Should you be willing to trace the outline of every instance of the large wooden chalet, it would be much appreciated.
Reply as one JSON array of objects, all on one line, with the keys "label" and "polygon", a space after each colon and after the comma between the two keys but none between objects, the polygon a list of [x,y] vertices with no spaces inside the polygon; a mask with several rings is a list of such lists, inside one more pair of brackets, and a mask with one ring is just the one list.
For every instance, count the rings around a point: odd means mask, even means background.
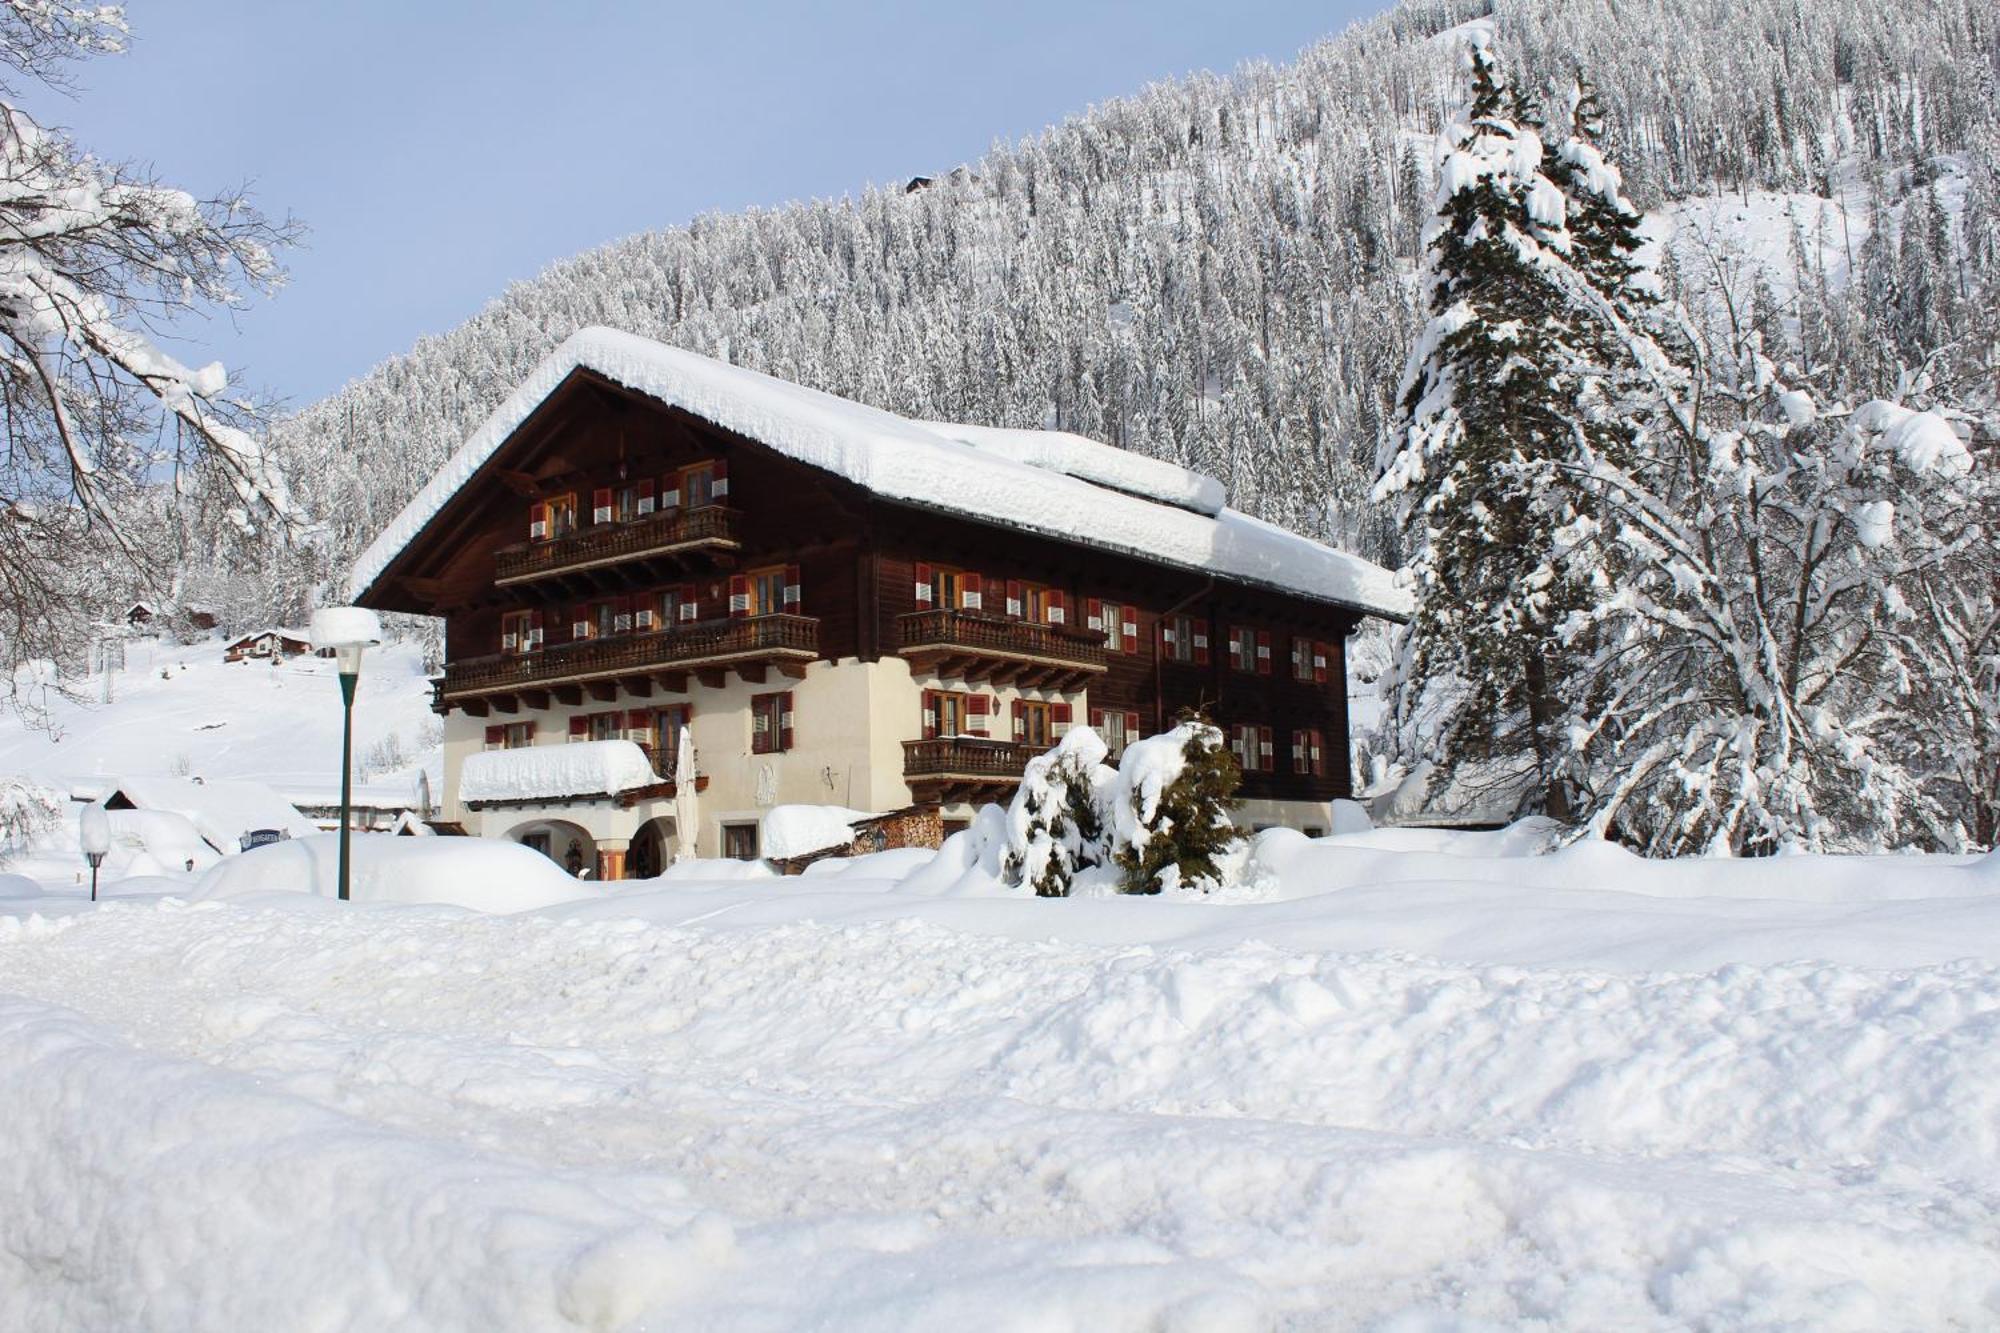
[{"label": "large wooden chalet", "polygon": [[[447,661],[434,701],[446,719],[444,816],[484,835],[513,837],[606,877],[656,873],[686,837],[701,855],[756,856],[760,814],[775,804],[824,804],[883,811],[934,802],[949,828],[1017,786],[1024,763],[1079,721],[1098,727],[1113,749],[1168,725],[1183,706],[1204,706],[1227,733],[1245,773],[1243,822],[1325,829],[1329,800],[1350,793],[1344,641],[1364,615],[1403,615],[1407,600],[1381,568],[1227,509],[1214,480],[1068,434],[919,423],[612,330],[585,329],[552,353],[362,556],[351,591],[362,606],[444,617]],[[650,780],[609,790],[552,791],[538,756],[518,795],[496,786],[487,760],[472,800],[461,800],[461,773],[482,752],[592,741],[636,742]],[[696,785],[699,828],[677,828],[674,796]],[[691,730],[697,774],[675,772],[682,728]]]}]

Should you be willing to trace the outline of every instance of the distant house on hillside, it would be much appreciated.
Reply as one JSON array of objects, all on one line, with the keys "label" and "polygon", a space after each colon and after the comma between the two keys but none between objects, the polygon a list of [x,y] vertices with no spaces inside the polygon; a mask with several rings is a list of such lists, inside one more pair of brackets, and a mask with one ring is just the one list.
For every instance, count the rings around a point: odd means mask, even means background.
[{"label": "distant house on hillside", "polygon": [[225,650],[225,661],[234,662],[250,659],[292,658],[309,654],[313,651],[307,631],[281,628],[267,628],[253,631],[230,641]]},{"label": "distant house on hillside", "polygon": [[122,618],[127,625],[136,628],[149,627],[159,614],[152,604],[139,600],[128,607]]},{"label": "distant house on hillside", "polygon": [[199,604],[187,604],[177,608],[138,600],[127,608],[121,618],[126,625],[135,630],[149,632],[162,630],[171,623],[195,632],[205,632],[213,630],[219,622],[217,613],[210,607]]},{"label": "distant house on hillside", "polygon": [[205,843],[223,855],[243,850],[245,839],[254,836],[307,837],[320,831],[299,810],[268,786],[254,781],[149,777],[121,779],[101,802],[106,810],[165,811],[188,819]]},{"label": "distant house on hillside", "polygon": [[[965,825],[982,802],[1009,800],[1027,764],[1077,723],[1097,727],[1113,751],[1172,726],[1181,708],[1206,705],[1244,769],[1242,822],[1325,831],[1333,799],[1351,795],[1344,640],[1366,616],[1406,617],[1411,599],[1384,568],[1231,509],[1220,481],[1072,434],[915,421],[611,329],[585,329],[548,356],[360,557],[349,592],[360,606],[444,617],[447,661],[434,700],[446,723],[442,819],[577,858],[606,880],[690,846],[703,856],[760,857],[760,815],[781,804],[934,810],[933,837]],[[699,827],[680,828],[676,800],[691,777],[700,785]],[[683,731],[689,734],[699,773],[674,772]],[[535,762],[496,764],[499,751],[524,749]]]}]

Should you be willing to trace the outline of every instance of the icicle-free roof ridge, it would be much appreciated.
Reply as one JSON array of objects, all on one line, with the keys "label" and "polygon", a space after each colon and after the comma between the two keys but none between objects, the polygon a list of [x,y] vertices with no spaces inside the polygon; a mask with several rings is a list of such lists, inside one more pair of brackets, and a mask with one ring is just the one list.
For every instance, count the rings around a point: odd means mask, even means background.
[{"label": "icicle-free roof ridge", "polygon": [[350,597],[359,598],[527,418],[573,372],[582,368],[892,500],[1298,594],[1393,618],[1409,615],[1411,599],[1389,571],[1363,559],[1224,507],[1219,482],[1069,434],[924,423],[617,330],[591,326],[574,334],[545,358],[390,523],[358,560],[350,580]]}]

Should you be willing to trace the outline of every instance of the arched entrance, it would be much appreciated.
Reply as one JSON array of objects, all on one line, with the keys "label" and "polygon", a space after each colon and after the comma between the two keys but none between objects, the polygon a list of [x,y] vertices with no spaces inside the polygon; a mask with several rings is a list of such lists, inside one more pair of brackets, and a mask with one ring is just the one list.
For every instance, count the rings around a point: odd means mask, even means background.
[{"label": "arched entrance", "polygon": [[647,821],[632,837],[627,865],[629,876],[636,879],[649,879],[659,876],[671,862],[676,844],[676,821],[670,816],[660,816]]},{"label": "arched entrance", "polygon": [[507,840],[514,841],[544,854],[570,874],[595,876],[598,860],[595,840],[581,826],[562,820],[533,820],[514,827],[504,835]]}]

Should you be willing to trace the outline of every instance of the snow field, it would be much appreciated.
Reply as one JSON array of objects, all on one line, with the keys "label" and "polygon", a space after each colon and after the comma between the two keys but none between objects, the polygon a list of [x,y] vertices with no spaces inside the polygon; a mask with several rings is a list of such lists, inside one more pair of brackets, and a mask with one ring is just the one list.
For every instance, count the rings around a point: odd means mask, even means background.
[{"label": "snow field", "polygon": [[[1354,891],[1262,904],[914,899],[863,879],[866,863],[806,880],[679,884],[585,907],[499,918],[430,908],[134,901],[64,917],[0,916],[0,1061],[30,1076],[0,1082],[0,1116],[41,1149],[0,1164],[0,1325],[719,1327],[1212,1329],[1545,1322],[1564,1327],[1972,1327],[2000,1315],[2000,986],[1987,866],[1952,872],[1985,922],[1960,921],[1966,959],[1897,967],[1739,961],[1708,970],[1515,963],[1321,947],[1301,911],[1332,919]],[[1181,938],[1155,946],[1129,937],[1154,908]],[[1594,924],[1571,924],[1571,954],[1588,955]]]}]

